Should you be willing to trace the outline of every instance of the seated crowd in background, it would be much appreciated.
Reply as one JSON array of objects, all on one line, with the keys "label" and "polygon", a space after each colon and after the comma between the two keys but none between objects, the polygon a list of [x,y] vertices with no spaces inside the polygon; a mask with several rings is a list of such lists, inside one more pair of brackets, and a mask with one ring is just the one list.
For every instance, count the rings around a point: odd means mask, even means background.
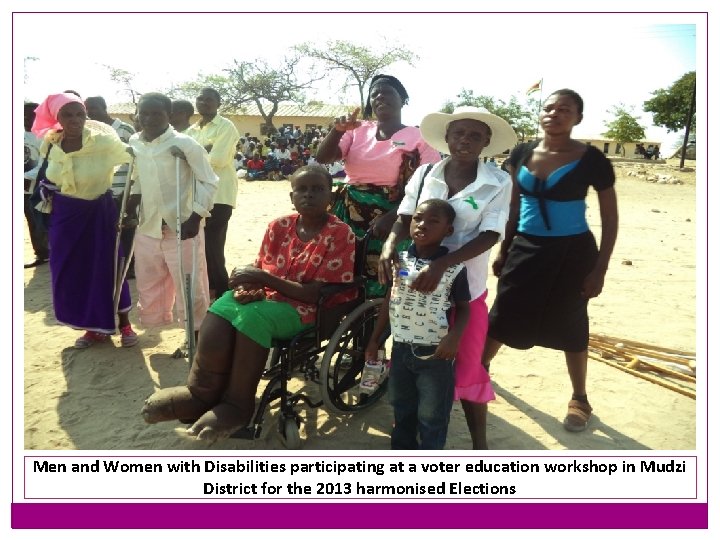
[{"label": "seated crowd in background", "polygon": [[[280,180],[288,178],[301,166],[317,164],[316,157],[319,142],[328,130],[324,128],[306,128],[304,132],[300,132],[300,125],[293,128],[287,127],[280,128],[276,134],[266,137],[262,142],[248,133],[241,137],[237,147],[235,162],[236,171],[244,170],[246,180]],[[337,162],[326,167],[334,178],[343,178],[345,175],[343,162]]]},{"label": "seated crowd in background", "polygon": [[659,146],[650,144],[647,148],[641,143],[638,144],[636,144],[635,155],[636,157],[646,159],[653,159],[657,160],[660,156]]}]

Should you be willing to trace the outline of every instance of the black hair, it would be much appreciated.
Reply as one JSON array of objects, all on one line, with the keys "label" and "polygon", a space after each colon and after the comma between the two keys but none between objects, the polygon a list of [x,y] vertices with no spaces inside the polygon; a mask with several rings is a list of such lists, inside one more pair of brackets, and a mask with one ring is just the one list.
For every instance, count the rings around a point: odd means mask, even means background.
[{"label": "black hair", "polygon": [[291,183],[298,175],[309,173],[318,175],[324,177],[328,182],[330,189],[332,189],[333,179],[328,170],[324,166],[320,165],[313,164],[311,165],[306,165],[299,168],[293,173],[290,179]]},{"label": "black hair", "polygon": [[102,110],[107,110],[107,106],[106,102],[104,98],[100,96],[93,96],[85,99],[86,104],[88,101],[96,102],[104,109]]},{"label": "black hair", "polygon": [[380,83],[388,84],[396,90],[400,96],[403,105],[407,105],[409,100],[408,93],[400,81],[396,78],[394,76],[382,74],[378,74],[371,79],[369,87],[365,106],[363,112],[363,117],[366,119],[371,117],[372,113],[371,98],[370,98],[373,86]]},{"label": "black hair", "polygon": [[186,100],[173,100],[171,109],[178,112],[184,112],[191,116],[195,113],[194,105],[190,101]]},{"label": "black hair", "polygon": [[150,92],[142,94],[138,101],[138,108],[143,101],[155,100],[161,104],[168,114],[171,114],[172,108],[172,102],[170,98],[163,94],[158,92]]},{"label": "black hair", "polygon": [[34,111],[39,105],[38,103],[32,102],[25,102],[24,105],[24,109],[31,109],[34,113]]},{"label": "black hair", "polygon": [[576,92],[573,90],[565,88],[552,92],[549,96],[555,95],[562,96],[567,96],[571,98],[576,103],[579,113],[582,114],[583,112],[584,105],[582,97]]},{"label": "black hair", "polygon": [[221,103],[221,99],[220,94],[217,90],[211,87],[203,87],[200,92],[201,94],[205,92],[211,93],[215,98],[219,104]]},{"label": "black hair", "polygon": [[447,218],[449,223],[452,224],[456,216],[456,212],[452,206],[448,201],[441,199],[428,199],[419,204],[418,207],[422,206],[436,210],[437,210],[444,214]]}]

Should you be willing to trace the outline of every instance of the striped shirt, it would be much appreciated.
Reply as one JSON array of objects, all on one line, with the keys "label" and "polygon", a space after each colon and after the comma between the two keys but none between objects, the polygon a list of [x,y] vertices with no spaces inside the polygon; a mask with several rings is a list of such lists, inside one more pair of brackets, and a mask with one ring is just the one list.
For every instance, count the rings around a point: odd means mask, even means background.
[{"label": "striped shirt", "polygon": [[[123,164],[115,172],[112,184],[113,195],[116,197],[122,196],[127,180],[128,164]],[[127,144],[130,138],[135,132],[134,128],[130,125],[115,118],[111,126],[116,132],[122,141]]]}]

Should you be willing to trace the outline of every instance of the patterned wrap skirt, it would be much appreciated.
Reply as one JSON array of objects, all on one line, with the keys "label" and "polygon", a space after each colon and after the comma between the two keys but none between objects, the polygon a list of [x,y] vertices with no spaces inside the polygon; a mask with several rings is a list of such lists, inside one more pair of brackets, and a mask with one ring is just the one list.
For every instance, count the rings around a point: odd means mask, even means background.
[{"label": "patterned wrap skirt", "polygon": [[[390,211],[396,210],[400,203],[396,199],[395,188],[391,186],[379,186],[364,184],[344,184],[338,192],[332,209],[332,213],[351,227],[358,239],[364,238],[372,220]],[[365,266],[363,274],[366,278],[366,297],[371,298],[384,297],[388,288],[377,281],[377,271],[379,258],[385,238],[371,237],[367,244],[365,259]],[[409,239],[398,246],[398,251],[406,250],[409,243]]]}]

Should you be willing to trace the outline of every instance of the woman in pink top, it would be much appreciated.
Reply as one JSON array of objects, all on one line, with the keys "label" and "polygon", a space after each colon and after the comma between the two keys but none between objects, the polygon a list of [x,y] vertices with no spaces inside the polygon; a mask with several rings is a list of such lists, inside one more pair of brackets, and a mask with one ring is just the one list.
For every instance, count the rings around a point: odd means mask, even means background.
[{"label": "woman in pink top", "polygon": [[[395,221],[397,208],[404,195],[404,185],[418,165],[440,161],[440,155],[423,140],[419,128],[403,125],[401,117],[402,106],[408,103],[408,94],[399,80],[392,76],[379,74],[371,80],[364,112],[364,121],[358,121],[359,107],[348,117],[336,118],[334,126],[320,144],[317,153],[318,162],[327,164],[344,159],[347,182],[334,204],[333,213],[350,226],[360,239],[369,233],[372,237],[368,244],[365,273],[368,278],[366,294],[370,297],[381,297],[385,295],[385,287],[377,282],[377,265],[383,242]],[[376,120],[368,120],[373,114]]]}]

